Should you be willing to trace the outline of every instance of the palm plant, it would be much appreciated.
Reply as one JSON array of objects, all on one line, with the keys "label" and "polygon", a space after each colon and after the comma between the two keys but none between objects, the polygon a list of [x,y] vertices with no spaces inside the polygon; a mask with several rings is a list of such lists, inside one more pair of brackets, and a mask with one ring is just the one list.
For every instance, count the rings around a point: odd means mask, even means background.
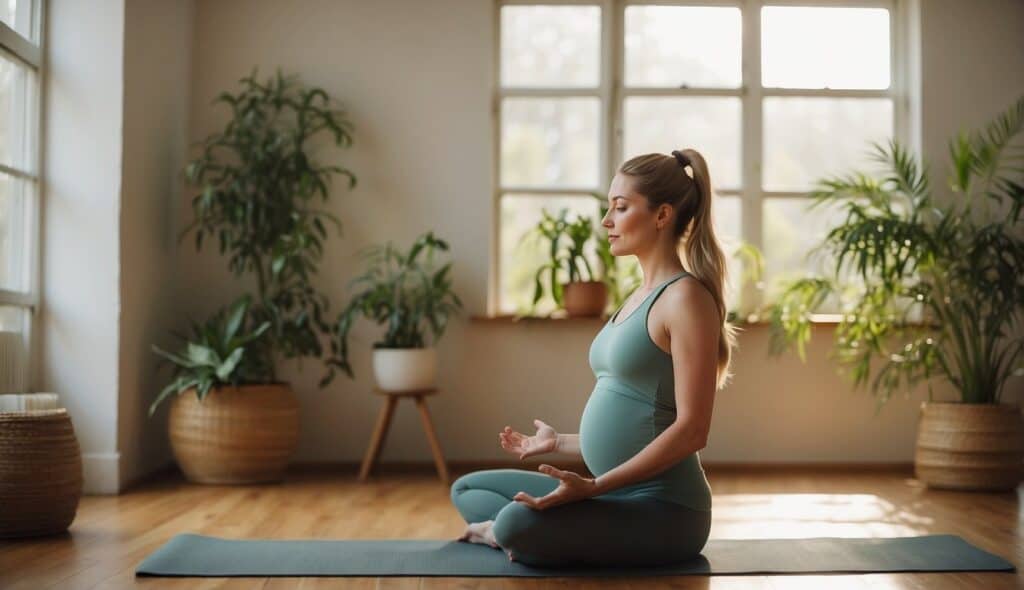
[{"label": "palm plant", "polygon": [[[931,377],[940,376],[956,387],[964,403],[997,404],[1009,377],[1024,374],[1021,364],[1023,345],[1018,324],[1024,304],[1024,244],[1020,212],[1024,199],[1024,145],[1019,141],[1024,120],[1024,96],[980,131],[962,132],[948,145],[951,159],[950,191],[940,204],[929,184],[927,163],[920,164],[900,143],[873,144],[872,158],[886,166],[880,179],[859,172],[820,180],[811,195],[814,207],[829,203],[845,208],[845,222],[833,228],[813,252],[825,253],[835,265],[832,277],[810,276],[788,283],[779,301],[770,307],[773,355],[796,343],[804,360],[804,345],[810,338],[810,315],[832,292],[853,300],[846,303],[836,334],[836,351],[841,364],[852,368],[855,386],[869,385],[877,400],[876,411],[895,393],[925,380],[932,400]],[[839,278],[844,272],[863,284],[855,290]],[[882,362],[872,380],[873,358]]]}]

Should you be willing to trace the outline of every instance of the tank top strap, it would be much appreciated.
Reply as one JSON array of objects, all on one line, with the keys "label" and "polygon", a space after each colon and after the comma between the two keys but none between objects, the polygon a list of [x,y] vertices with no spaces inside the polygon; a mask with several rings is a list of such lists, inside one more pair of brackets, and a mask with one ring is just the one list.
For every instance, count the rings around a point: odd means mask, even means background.
[{"label": "tank top strap", "polygon": [[650,307],[654,302],[670,284],[674,282],[678,279],[689,275],[692,276],[690,272],[684,271],[671,278],[663,282],[648,299],[645,304]]}]

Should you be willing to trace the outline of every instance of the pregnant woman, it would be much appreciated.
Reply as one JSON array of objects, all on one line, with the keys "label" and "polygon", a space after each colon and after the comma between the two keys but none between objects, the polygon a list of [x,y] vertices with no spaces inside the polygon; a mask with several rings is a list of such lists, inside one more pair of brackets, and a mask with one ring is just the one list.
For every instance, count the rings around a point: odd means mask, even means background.
[{"label": "pregnant woman", "polygon": [[705,160],[696,150],[687,149],[666,154],[647,154],[627,160],[615,174],[608,195],[610,209],[603,220],[614,256],[636,255],[643,274],[643,286],[631,295],[603,327],[591,344],[588,359],[597,381],[582,414],[578,434],[558,434],[550,425],[535,419],[536,435],[526,436],[506,426],[498,438],[504,449],[523,458],[553,451],[579,455],[594,478],[542,464],[537,472],[515,469],[480,470],[460,477],[451,485],[451,500],[468,525],[460,541],[483,543],[506,552],[511,560],[534,566],[572,565],[633,566],[678,563],[697,556],[706,543],[711,525],[711,492],[698,456],[708,438],[715,392],[727,383],[735,334],[725,319],[724,288],[727,265],[712,226],[711,185]]}]

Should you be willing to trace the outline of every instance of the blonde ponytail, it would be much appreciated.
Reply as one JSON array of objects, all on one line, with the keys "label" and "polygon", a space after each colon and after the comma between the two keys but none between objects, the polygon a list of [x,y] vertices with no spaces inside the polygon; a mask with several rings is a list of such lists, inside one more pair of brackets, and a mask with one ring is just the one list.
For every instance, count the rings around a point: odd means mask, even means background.
[{"label": "blonde ponytail", "polygon": [[726,320],[727,314],[725,299],[725,291],[728,276],[727,259],[715,234],[712,213],[712,190],[708,168],[705,160],[700,153],[692,149],[680,150],[689,159],[699,202],[688,230],[683,237],[684,243],[683,250],[689,271],[707,287],[715,300],[721,320],[720,336],[718,346],[718,389],[722,389],[729,381],[732,375],[730,371],[732,350],[736,345],[736,328]]},{"label": "blonde ponytail", "polygon": [[[728,276],[727,259],[714,232],[712,209],[712,186],[706,161],[698,151],[691,149],[675,151],[672,156],[654,153],[633,157],[620,167],[619,172],[632,177],[636,191],[646,196],[652,210],[665,203],[672,205],[676,212],[675,236],[682,241],[681,256],[689,272],[702,283],[713,296],[720,318],[716,388],[720,390],[728,384],[732,376],[731,369],[732,351],[736,346],[736,328],[727,321],[725,290]],[[692,172],[692,177],[684,170],[688,167]]]}]

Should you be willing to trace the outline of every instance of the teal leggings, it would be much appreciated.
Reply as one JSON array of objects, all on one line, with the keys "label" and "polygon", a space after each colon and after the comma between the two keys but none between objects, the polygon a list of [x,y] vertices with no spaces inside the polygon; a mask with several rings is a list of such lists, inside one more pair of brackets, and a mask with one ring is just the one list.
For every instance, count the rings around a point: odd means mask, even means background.
[{"label": "teal leggings", "polygon": [[557,489],[559,480],[541,473],[516,469],[493,469],[473,472],[458,478],[451,486],[451,500],[467,524],[494,519],[493,532],[500,548],[511,552],[516,561],[533,566],[576,565],[619,566],[661,565],[686,561],[697,556],[704,547],[710,531],[711,513],[691,509],[681,505],[649,497],[616,497],[605,495],[538,510],[511,499],[520,490],[538,498]]}]

